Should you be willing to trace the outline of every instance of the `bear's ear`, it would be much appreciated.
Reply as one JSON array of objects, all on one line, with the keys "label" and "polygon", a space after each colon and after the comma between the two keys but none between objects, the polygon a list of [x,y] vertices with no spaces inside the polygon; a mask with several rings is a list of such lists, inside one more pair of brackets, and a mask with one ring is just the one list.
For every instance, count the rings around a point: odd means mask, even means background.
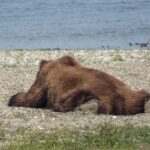
[{"label": "bear's ear", "polygon": [[50,61],[45,60],[41,60],[40,64],[39,65],[39,69],[41,70],[43,66],[49,62]]},{"label": "bear's ear", "polygon": [[59,59],[60,62],[66,65],[71,66],[79,66],[79,64],[73,57],[66,55],[68,56],[64,56]]}]

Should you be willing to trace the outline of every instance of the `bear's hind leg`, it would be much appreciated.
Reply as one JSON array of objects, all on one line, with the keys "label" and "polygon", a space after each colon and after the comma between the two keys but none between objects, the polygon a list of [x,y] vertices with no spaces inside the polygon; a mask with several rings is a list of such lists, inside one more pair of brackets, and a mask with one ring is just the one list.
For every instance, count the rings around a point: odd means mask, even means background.
[{"label": "bear's hind leg", "polygon": [[97,100],[98,106],[97,113],[100,114],[112,114],[113,112],[112,103],[109,96],[108,96],[102,95],[104,96],[99,96],[101,97]]}]

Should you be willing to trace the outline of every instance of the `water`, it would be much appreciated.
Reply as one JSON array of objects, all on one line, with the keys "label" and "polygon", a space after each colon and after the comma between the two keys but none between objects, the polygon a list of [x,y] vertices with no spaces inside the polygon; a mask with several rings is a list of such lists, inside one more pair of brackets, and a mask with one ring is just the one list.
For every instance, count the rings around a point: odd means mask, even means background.
[{"label": "water", "polygon": [[150,0],[92,0],[24,0],[0,0],[0,49],[25,48],[31,49],[46,48],[69,48],[73,49],[80,48],[99,48],[103,47],[108,48],[120,48],[124,49],[129,48],[129,42],[135,43],[136,42],[150,42]]}]

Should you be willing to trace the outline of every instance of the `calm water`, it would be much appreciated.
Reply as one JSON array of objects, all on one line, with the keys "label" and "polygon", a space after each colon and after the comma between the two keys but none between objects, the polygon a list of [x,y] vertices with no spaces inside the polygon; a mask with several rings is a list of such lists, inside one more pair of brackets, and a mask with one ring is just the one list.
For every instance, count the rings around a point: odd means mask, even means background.
[{"label": "calm water", "polygon": [[34,48],[73,48],[71,49],[80,48],[100,48],[104,46],[114,48],[129,48],[129,42],[135,43],[136,42],[146,42],[150,41],[150,0],[0,0],[0,49],[23,48],[33,49]]}]

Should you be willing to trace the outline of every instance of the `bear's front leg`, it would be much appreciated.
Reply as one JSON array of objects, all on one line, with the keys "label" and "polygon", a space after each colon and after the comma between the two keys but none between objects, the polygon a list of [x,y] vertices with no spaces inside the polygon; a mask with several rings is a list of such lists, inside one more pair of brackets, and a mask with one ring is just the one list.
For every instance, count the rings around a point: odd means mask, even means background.
[{"label": "bear's front leg", "polygon": [[72,90],[69,92],[63,95],[59,101],[57,101],[57,102],[52,109],[55,111],[64,112],[72,111],[78,106],[88,101],[93,98],[93,97],[90,92],[84,89],[75,89],[73,90]]}]

